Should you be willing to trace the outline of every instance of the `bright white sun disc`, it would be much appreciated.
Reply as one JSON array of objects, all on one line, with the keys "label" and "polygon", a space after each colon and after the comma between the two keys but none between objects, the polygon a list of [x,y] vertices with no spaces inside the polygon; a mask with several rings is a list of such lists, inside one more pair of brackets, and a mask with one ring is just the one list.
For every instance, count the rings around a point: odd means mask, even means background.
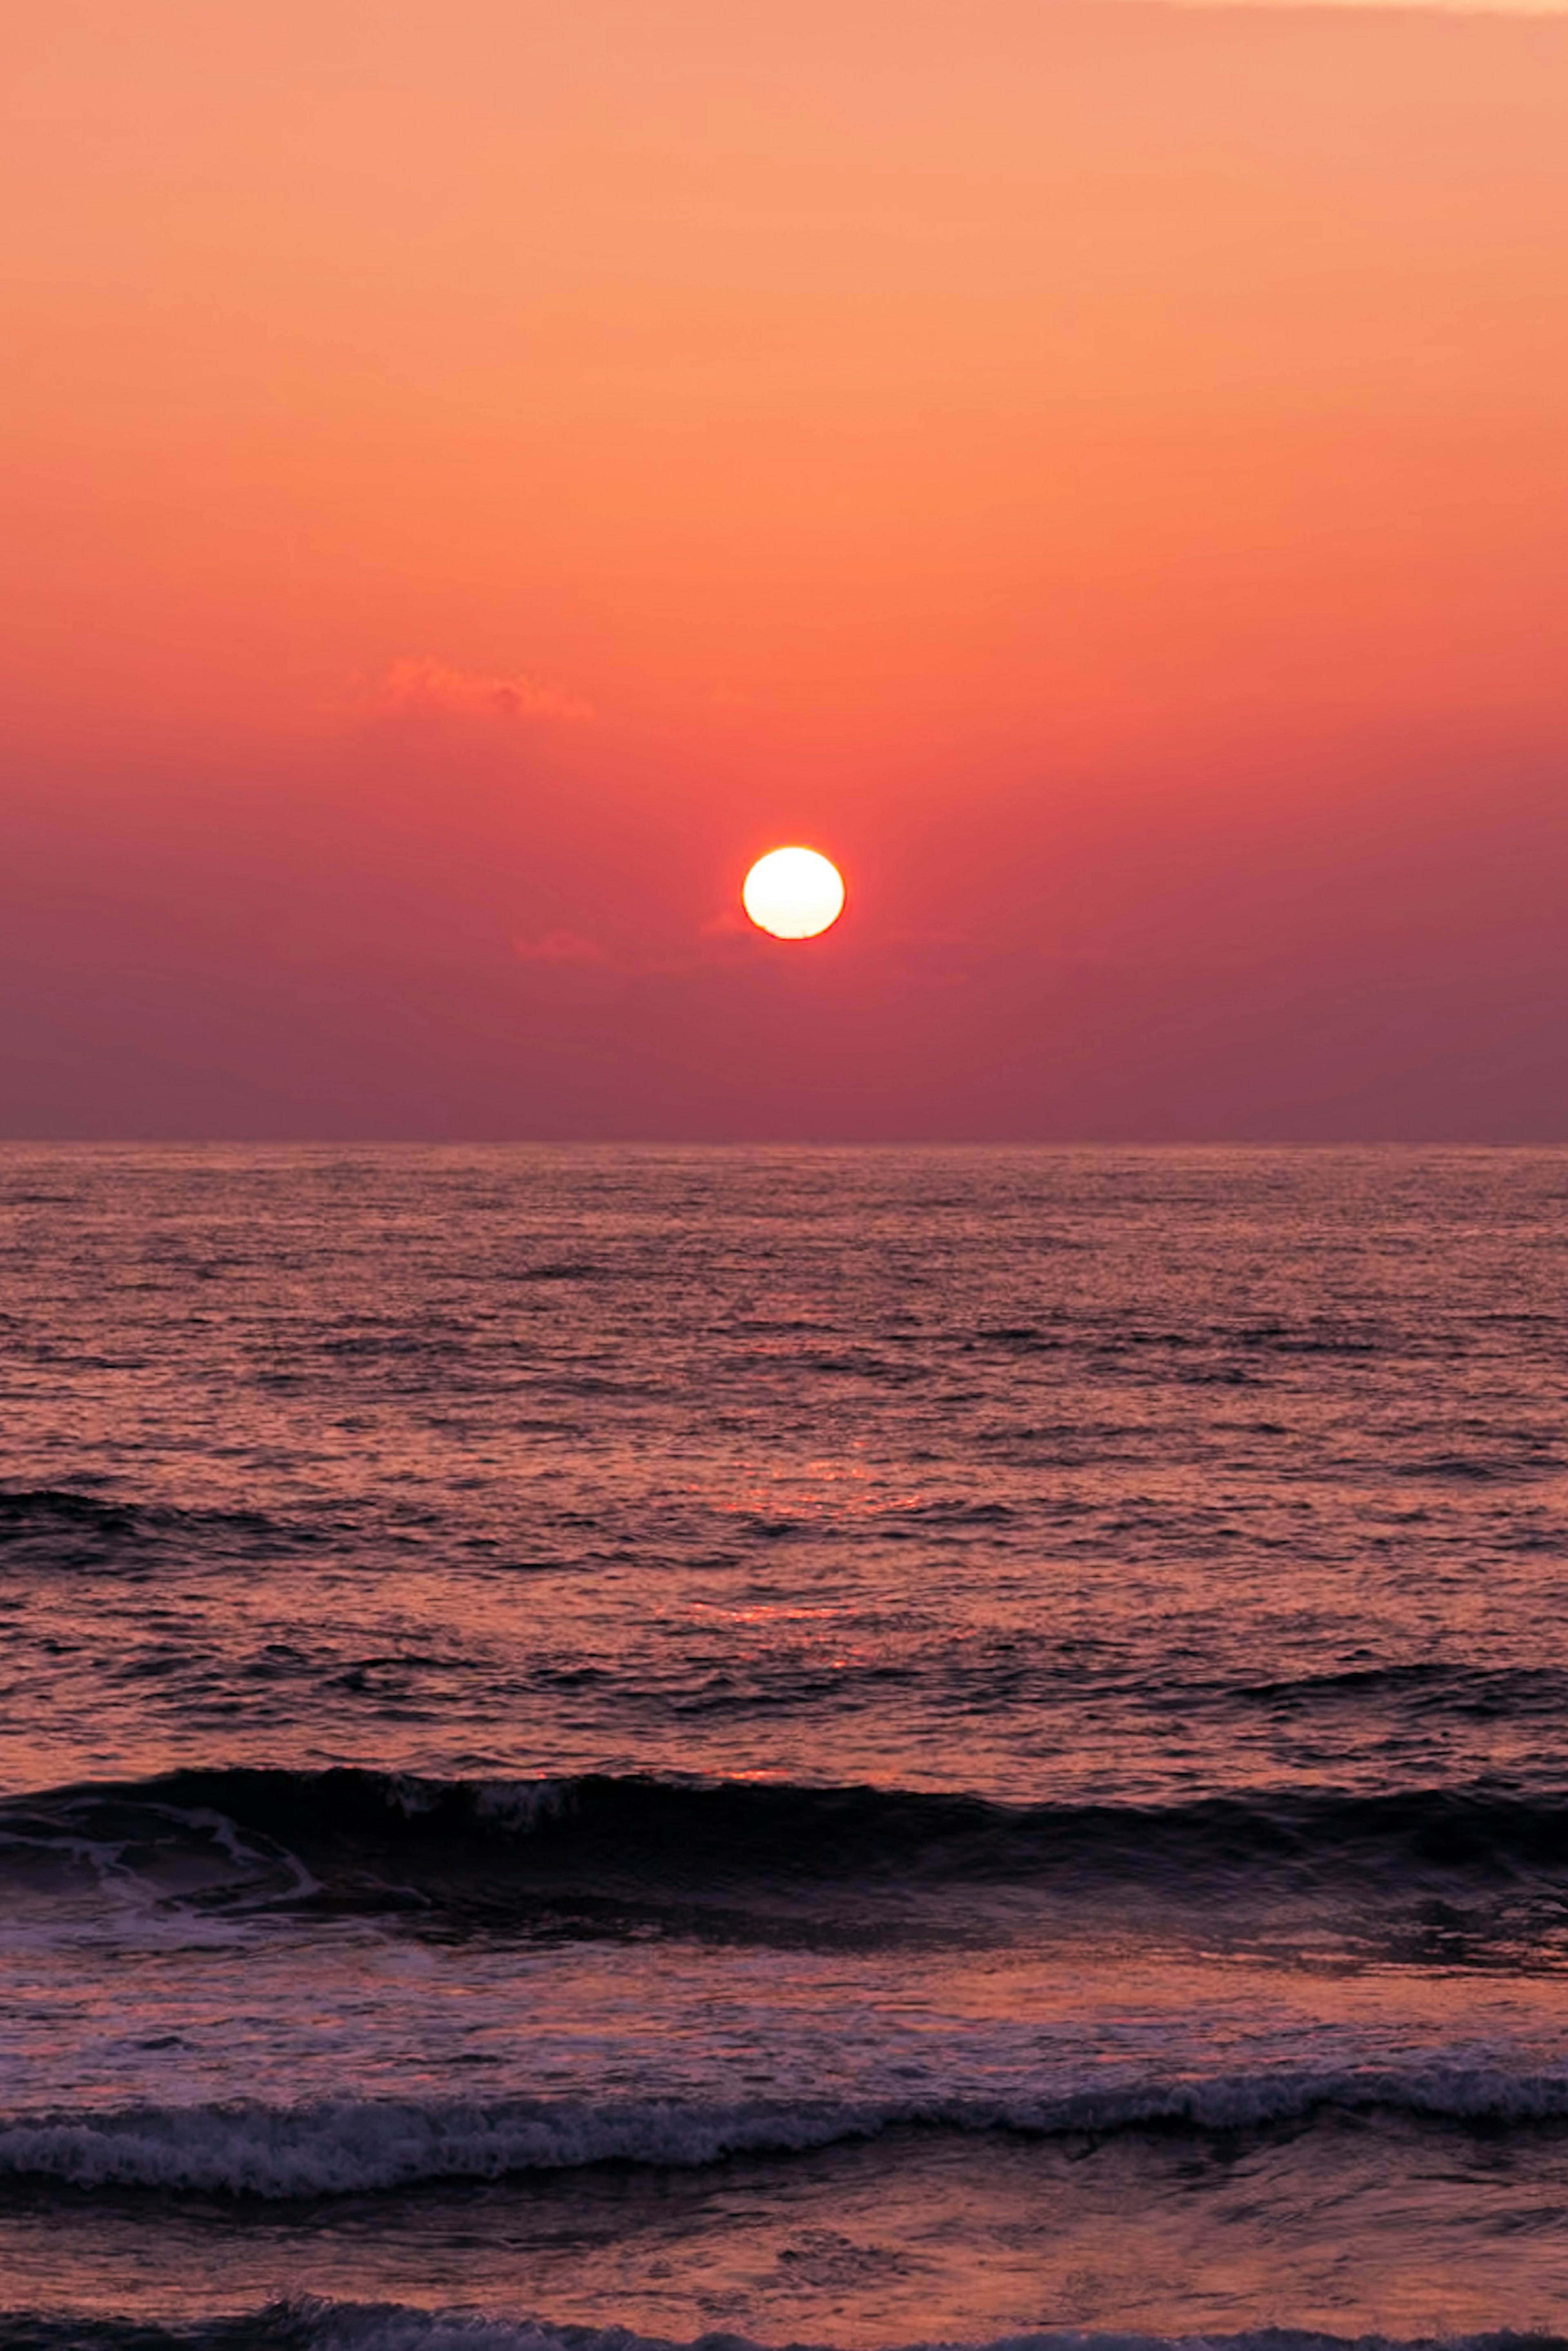
[{"label": "bright white sun disc", "polygon": [[742,899],[746,913],[756,925],[780,939],[801,939],[814,936],[828,929],[839,917],[845,901],[844,883],[833,863],[819,852],[802,846],[787,846],[770,852],[753,863],[743,884]]}]

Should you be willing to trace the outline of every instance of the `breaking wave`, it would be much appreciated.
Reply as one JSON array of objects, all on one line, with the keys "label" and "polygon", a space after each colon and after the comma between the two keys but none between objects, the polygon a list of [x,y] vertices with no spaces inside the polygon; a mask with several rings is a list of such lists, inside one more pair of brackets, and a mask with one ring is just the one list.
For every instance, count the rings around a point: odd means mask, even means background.
[{"label": "breaking wave", "polygon": [[1051,2095],[924,2095],[903,2099],[706,2103],[664,2099],[458,2101],[454,2099],[337,2098],[289,2106],[238,2104],[26,2113],[0,2122],[0,2181],[52,2183],[72,2190],[139,2189],[280,2201],[402,2190],[439,2182],[488,2180],[612,2163],[692,2170],[741,2155],[806,2156],[838,2144],[905,2131],[1077,2139],[1151,2131],[1207,2137],[1383,2112],[1430,2125],[1488,2129],[1568,2125],[1568,2071],[1508,2074],[1483,2065],[1430,2061],[1402,2065],[1245,2072],[1193,2081],[1148,2079]]},{"label": "breaking wave", "polygon": [[[7,2351],[761,2351],[749,2338],[727,2332],[683,2345],[617,2325],[554,2325],[544,2318],[298,2298],[278,2301],[256,2311],[187,2324],[151,2324],[110,2316],[40,2315],[0,2312]],[[1309,2329],[1274,2326],[1227,2334],[1166,2335],[1115,2330],[1018,2331],[968,2346],[968,2351],[1434,2351],[1440,2342],[1444,2351],[1561,2351],[1562,2337],[1506,2330],[1439,2337],[1343,2336]],[[909,2345],[904,2351],[956,2351],[952,2343]]]},{"label": "breaking wave", "polygon": [[[554,2325],[544,2318],[298,2298],[278,2301],[256,2311],[188,2324],[151,2324],[109,2316],[47,2316],[0,2312],[7,2351],[761,2351],[749,2338],[729,2333],[683,2345],[617,2325]],[[1307,2329],[1273,2326],[1226,2334],[1164,2335],[1118,2330],[1015,2332],[968,2346],[970,2351],[1434,2351],[1440,2342],[1444,2351],[1561,2351],[1562,2337],[1506,2330],[1441,2337],[1342,2336]],[[906,2351],[956,2351],[952,2343],[906,2346]]]},{"label": "breaking wave", "polygon": [[644,1901],[788,1906],[823,1897],[870,1908],[959,1886],[1071,1902],[1117,1886],[1163,1901],[1260,1900],[1322,1890],[1375,1893],[1379,1902],[1458,1889],[1496,1901],[1535,1890],[1557,1916],[1568,1893],[1568,1798],[1531,1798],[1487,1788],[1369,1795],[1286,1792],[1157,1806],[1069,1805],[1011,1807],[968,1796],[825,1786],[588,1775],[515,1781],[441,1780],[350,1771],[235,1770],[178,1771],[145,1782],[63,1788],[0,1803],[0,1886],[97,1871],[100,1878],[194,1899],[434,1912],[521,1923],[549,1904]]}]

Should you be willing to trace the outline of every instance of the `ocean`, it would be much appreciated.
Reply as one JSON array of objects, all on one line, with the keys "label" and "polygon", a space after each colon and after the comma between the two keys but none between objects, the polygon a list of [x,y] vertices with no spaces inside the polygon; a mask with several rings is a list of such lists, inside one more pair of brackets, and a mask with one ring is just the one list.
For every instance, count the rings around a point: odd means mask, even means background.
[{"label": "ocean", "polygon": [[884,2347],[932,2342],[1568,2336],[1568,1155],[1550,1152],[7,1147],[0,1177],[0,2342],[37,2351],[267,2346],[309,2351],[634,2351],[643,2340]]}]

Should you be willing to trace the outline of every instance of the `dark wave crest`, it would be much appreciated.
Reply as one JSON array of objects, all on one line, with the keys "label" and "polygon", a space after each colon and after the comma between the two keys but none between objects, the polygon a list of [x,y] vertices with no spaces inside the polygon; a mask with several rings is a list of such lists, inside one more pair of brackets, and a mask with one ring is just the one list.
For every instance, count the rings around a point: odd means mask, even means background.
[{"label": "dark wave crest", "polygon": [[1003,1805],[970,1796],[827,1786],[590,1775],[528,1781],[443,1781],[363,1771],[188,1770],[135,1783],[79,1785],[0,1804],[0,1887],[82,1891],[87,1881],[199,1903],[412,1912],[473,1925],[518,1926],[635,1908],[757,1919],[831,1913],[843,1921],[912,1918],[925,1908],[979,1912],[1032,1902],[1066,1914],[1114,1896],[1129,1903],[1224,1905],[1241,1911],[1284,1905],[1421,1906],[1431,1927],[1506,1923],[1541,1932],[1568,1933],[1568,1796],[1535,1799],[1488,1787],[1375,1795],[1290,1792],[1207,1799],[1173,1806]]},{"label": "dark wave crest", "polygon": [[1510,2073],[1481,2064],[1433,2058],[1403,2065],[1244,2071],[1196,2080],[1157,2079],[1005,2094],[977,2086],[897,2097],[741,2100],[723,2103],[661,2097],[463,2100],[448,2097],[337,2097],[288,2106],[240,2103],[24,2113],[0,2119],[0,2180],[71,2191],[131,2190],[287,2202],[415,2189],[440,2182],[494,2180],[612,2164],[693,2171],[743,2155],[807,2158],[842,2143],[906,2134],[1091,2142],[1149,2132],[1205,2141],[1333,2125],[1346,2116],[1388,2116],[1442,2129],[1560,2131],[1568,2125],[1568,2073]]},{"label": "dark wave crest", "polygon": [[137,1524],[144,1514],[133,1504],[63,1489],[29,1488],[0,1490],[0,1542],[11,1542],[52,1528],[121,1533]]},{"label": "dark wave crest", "polygon": [[[685,2346],[619,2326],[560,2325],[530,2316],[477,2316],[469,2309],[443,2312],[394,2304],[350,2304],[309,2297],[282,2299],[255,2311],[181,2323],[148,2323],[110,2315],[68,2316],[0,2311],[0,2330],[8,2351],[759,2351],[747,2338],[729,2333]],[[1272,2326],[1222,2335],[1176,2336],[1110,2330],[1059,2329],[1015,2333],[974,2346],[974,2351],[1436,2351],[1439,2340],[1445,2351],[1563,2351],[1564,2337],[1504,2330],[1441,2337],[1341,2336],[1309,2329]]]},{"label": "dark wave crest", "polygon": [[99,1570],[133,1574],[171,1556],[218,1568],[236,1558],[317,1549],[340,1531],[331,1523],[288,1522],[255,1509],[186,1507],[49,1487],[0,1489],[0,1559],[7,1569],[69,1574]]}]

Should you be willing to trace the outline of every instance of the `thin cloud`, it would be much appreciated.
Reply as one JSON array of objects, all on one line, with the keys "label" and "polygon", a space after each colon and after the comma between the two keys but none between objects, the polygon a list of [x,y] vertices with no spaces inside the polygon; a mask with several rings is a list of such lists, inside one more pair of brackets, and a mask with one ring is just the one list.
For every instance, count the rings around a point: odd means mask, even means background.
[{"label": "thin cloud", "polygon": [[429,658],[398,660],[371,683],[366,697],[371,707],[388,716],[436,715],[496,718],[507,722],[580,723],[595,716],[591,704],[557,684],[527,674],[502,675],[463,670]]},{"label": "thin cloud", "polygon": [[517,939],[513,942],[513,954],[518,961],[528,964],[551,966],[604,967],[612,959],[599,943],[567,930],[554,930],[537,940]]},{"label": "thin cloud", "polygon": [[754,935],[755,928],[737,906],[727,906],[703,923],[698,935],[702,941],[727,941]]}]

